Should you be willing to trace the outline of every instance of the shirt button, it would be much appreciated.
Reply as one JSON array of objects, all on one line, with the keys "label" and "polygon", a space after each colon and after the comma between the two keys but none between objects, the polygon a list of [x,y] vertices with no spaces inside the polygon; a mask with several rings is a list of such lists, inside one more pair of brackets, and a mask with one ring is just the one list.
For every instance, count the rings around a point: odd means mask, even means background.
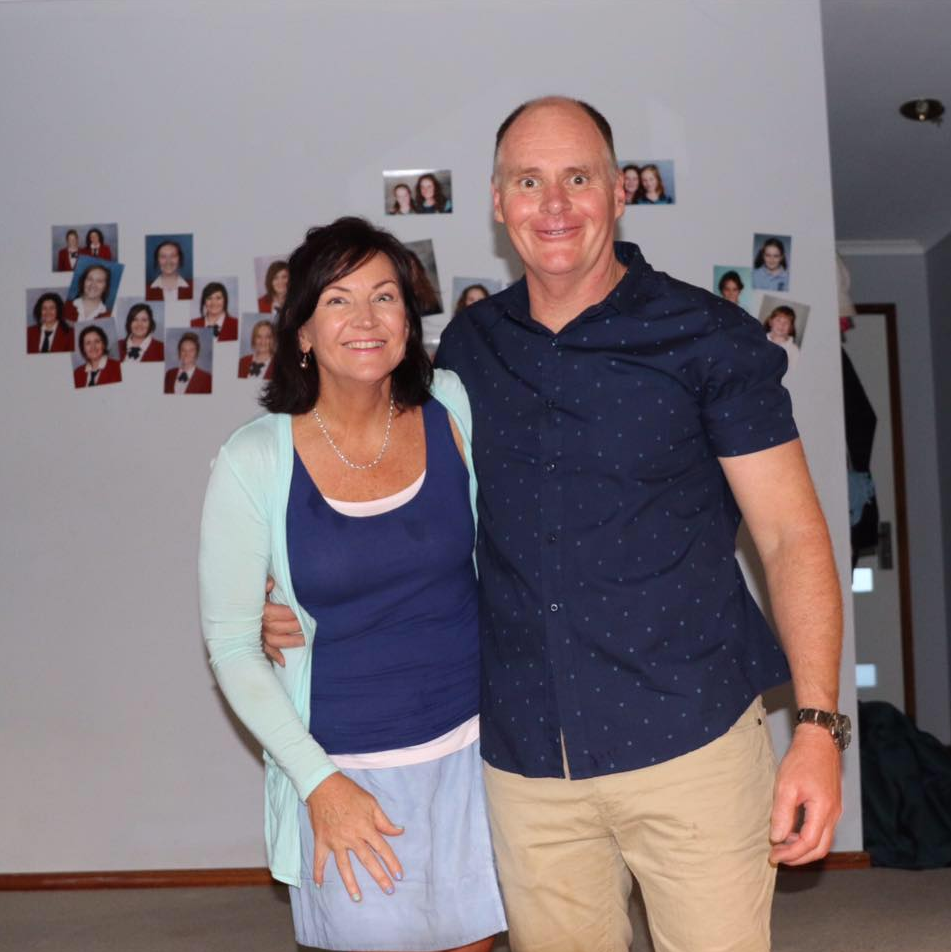
[{"label": "shirt button", "polygon": [[552,603],[550,606],[550,611],[554,613],[558,611],[559,607],[557,603]]},{"label": "shirt button", "polygon": [[556,469],[556,465],[554,462],[550,462],[545,465],[545,471],[549,473],[553,473]]},{"label": "shirt button", "polygon": [[552,544],[557,541],[557,535],[553,533],[549,533],[547,537],[548,543]]},{"label": "shirt button", "polygon": [[552,399],[546,399],[545,404],[546,408],[551,409],[553,409],[555,405],[555,401]]}]

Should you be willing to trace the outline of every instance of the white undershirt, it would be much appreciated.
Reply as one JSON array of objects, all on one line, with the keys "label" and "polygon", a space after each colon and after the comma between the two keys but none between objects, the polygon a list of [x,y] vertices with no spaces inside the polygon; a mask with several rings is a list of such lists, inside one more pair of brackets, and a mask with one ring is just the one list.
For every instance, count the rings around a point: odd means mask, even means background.
[{"label": "white undershirt", "polygon": [[[377,769],[409,765],[432,761],[464,749],[479,738],[479,716],[475,715],[444,734],[423,743],[404,748],[369,753],[351,754],[327,754],[337,768],[358,769]],[[425,470],[412,484],[392,495],[373,500],[354,502],[323,498],[330,507],[343,515],[360,518],[377,515],[396,509],[410,501],[418,493],[424,482],[426,474]]]}]

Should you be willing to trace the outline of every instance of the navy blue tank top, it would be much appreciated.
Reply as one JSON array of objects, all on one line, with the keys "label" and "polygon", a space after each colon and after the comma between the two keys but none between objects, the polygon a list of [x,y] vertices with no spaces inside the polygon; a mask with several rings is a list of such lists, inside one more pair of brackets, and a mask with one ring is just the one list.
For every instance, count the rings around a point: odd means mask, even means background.
[{"label": "navy blue tank top", "polygon": [[310,732],[328,753],[363,753],[402,748],[434,739],[478,713],[479,667],[476,577],[473,565],[474,525],[469,501],[468,472],[455,445],[445,408],[432,398],[423,407],[427,468],[421,488],[411,500],[391,511],[374,516],[350,517],[328,506],[296,453],[287,511],[287,540],[292,583],[298,600],[317,622],[312,661]]}]

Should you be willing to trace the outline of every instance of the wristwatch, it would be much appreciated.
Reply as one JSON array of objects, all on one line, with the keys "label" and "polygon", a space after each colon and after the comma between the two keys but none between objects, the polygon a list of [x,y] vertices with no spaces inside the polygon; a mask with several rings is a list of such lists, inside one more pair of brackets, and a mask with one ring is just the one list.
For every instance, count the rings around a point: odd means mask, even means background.
[{"label": "wristwatch", "polygon": [[817,725],[828,730],[840,752],[848,747],[851,740],[851,721],[847,715],[836,712],[831,712],[810,708],[804,708],[797,710],[796,724],[808,723]]}]

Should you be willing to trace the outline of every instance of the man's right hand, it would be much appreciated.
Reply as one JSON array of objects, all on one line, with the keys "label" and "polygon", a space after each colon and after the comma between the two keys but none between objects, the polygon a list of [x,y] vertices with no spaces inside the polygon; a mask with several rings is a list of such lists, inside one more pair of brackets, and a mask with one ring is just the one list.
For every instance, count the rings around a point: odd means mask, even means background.
[{"label": "man's right hand", "polygon": [[268,658],[282,667],[285,667],[285,660],[281,649],[302,647],[305,643],[301,625],[291,609],[287,606],[270,602],[267,597],[274,587],[274,579],[268,577],[262,623],[262,641],[263,649]]}]

